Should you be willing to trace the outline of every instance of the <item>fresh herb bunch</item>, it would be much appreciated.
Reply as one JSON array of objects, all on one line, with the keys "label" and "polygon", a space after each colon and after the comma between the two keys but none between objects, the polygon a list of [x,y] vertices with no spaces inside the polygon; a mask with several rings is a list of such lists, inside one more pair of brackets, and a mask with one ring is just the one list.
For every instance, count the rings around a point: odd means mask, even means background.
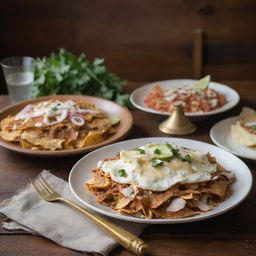
[{"label": "fresh herb bunch", "polygon": [[126,82],[127,81],[122,80],[114,74],[109,72],[104,64],[104,59],[96,58],[91,62],[86,58],[85,54],[82,54],[78,57],[62,48],[61,48],[57,54],[52,53],[50,57],[37,58],[35,62],[35,79],[33,87],[33,93],[35,97],[60,94],[82,94],[96,96],[115,101],[118,103],[131,108],[131,105],[128,94],[121,94],[122,89]]}]

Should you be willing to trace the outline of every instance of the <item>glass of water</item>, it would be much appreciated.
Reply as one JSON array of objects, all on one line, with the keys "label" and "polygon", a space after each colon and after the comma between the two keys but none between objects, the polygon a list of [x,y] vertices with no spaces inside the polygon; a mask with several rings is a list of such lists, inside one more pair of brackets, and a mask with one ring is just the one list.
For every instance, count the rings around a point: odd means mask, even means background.
[{"label": "glass of water", "polygon": [[3,70],[6,83],[10,98],[11,103],[15,103],[21,101],[26,100],[32,97],[32,89],[34,78],[34,59],[31,57],[11,57],[2,60],[1,65]]}]

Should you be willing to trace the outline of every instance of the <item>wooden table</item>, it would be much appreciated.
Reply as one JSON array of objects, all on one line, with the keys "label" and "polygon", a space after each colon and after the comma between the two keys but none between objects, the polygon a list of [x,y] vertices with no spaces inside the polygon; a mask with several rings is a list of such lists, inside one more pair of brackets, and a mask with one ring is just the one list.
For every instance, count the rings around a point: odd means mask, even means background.
[{"label": "wooden table", "polygon": [[[254,185],[252,191],[246,200],[240,205],[229,212],[215,218],[193,223],[169,225],[149,225],[143,232],[142,237],[150,246],[151,255],[160,256],[174,255],[177,256],[224,255],[241,256],[246,255],[251,256],[256,255],[256,190]],[[43,159],[20,155],[0,148],[0,201],[10,197],[20,188],[30,181],[28,180],[34,177],[43,169],[51,169],[52,173],[67,180],[71,168],[81,156],[58,159]],[[7,256],[19,255],[26,256],[35,256],[52,255],[59,256],[84,255],[84,254],[64,248],[42,237],[31,235],[21,231],[17,232],[10,232],[0,228],[0,255]],[[209,136],[210,128],[218,121],[230,116],[237,115],[240,111],[242,106],[246,105],[256,108],[256,82],[229,82],[223,82],[235,89],[241,94],[241,102],[234,109],[222,114],[214,116],[207,120],[196,123],[197,127],[196,133],[183,137],[212,143]],[[127,139],[155,136],[167,136],[158,130],[158,125],[166,117],[146,113],[139,110],[132,110],[134,121],[134,125]],[[121,247],[111,253],[112,256],[123,255],[132,255]],[[0,106],[1,108],[9,104],[8,96],[0,96]],[[131,91],[143,83],[131,83],[125,90]],[[256,164],[246,161],[255,178]]]}]

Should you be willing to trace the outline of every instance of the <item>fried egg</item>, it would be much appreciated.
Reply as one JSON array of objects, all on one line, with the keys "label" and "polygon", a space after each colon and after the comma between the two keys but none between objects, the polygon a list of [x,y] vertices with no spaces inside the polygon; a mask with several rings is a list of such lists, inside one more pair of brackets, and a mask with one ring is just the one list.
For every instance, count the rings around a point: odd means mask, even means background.
[{"label": "fried egg", "polygon": [[114,181],[124,184],[131,184],[141,188],[156,191],[164,191],[176,184],[195,183],[211,180],[212,176],[212,173],[216,172],[217,168],[216,164],[213,164],[209,162],[207,155],[199,151],[187,149],[166,143],[167,144],[148,144],[135,149],[120,152],[120,159],[101,161],[97,164],[104,172],[109,174]]}]

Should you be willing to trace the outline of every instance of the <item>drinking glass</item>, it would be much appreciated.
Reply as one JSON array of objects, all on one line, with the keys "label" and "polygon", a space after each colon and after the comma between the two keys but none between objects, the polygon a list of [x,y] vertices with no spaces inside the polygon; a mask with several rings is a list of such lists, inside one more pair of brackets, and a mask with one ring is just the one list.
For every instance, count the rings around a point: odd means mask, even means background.
[{"label": "drinking glass", "polygon": [[9,94],[11,103],[15,103],[21,101],[26,100],[32,97],[32,87],[34,79],[34,59],[31,57],[11,57],[2,60],[1,64],[3,71]]}]

